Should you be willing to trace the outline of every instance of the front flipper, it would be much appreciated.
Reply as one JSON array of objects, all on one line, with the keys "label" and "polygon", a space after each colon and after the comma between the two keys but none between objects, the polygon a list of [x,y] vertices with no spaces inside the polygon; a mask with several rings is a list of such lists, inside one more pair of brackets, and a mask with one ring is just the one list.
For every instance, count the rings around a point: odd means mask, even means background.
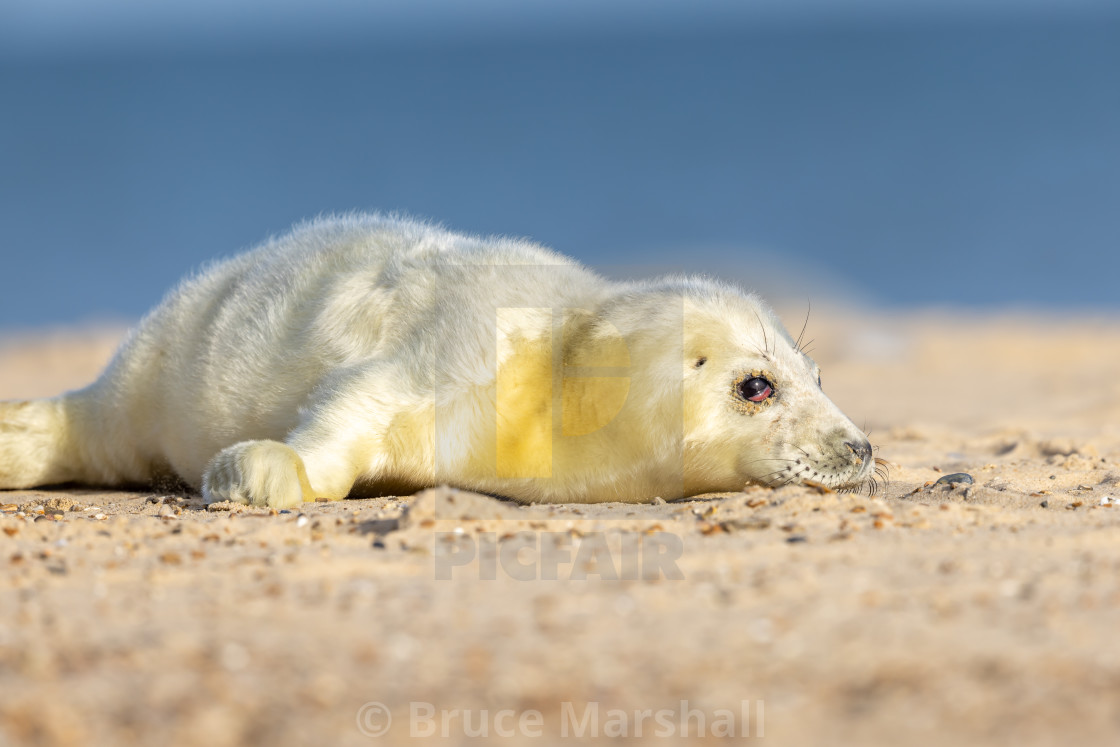
[{"label": "front flipper", "polygon": [[229,500],[237,503],[278,508],[291,508],[319,498],[309,482],[304,461],[293,448],[276,440],[244,441],[227,448],[213,458],[207,467],[203,480],[203,494],[207,503]]}]

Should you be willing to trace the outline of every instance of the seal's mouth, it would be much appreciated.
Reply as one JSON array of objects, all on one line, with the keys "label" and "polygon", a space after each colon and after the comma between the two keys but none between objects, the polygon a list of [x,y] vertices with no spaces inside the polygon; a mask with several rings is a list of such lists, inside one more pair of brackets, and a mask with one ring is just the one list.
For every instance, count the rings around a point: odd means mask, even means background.
[{"label": "seal's mouth", "polygon": [[873,496],[882,491],[889,482],[889,462],[877,457],[870,457],[871,470],[864,476],[846,485],[838,487],[836,492],[845,493],[861,493],[865,491],[868,496]]},{"label": "seal's mouth", "polygon": [[874,448],[866,441],[859,445],[845,443],[848,454],[843,458],[836,456],[813,459],[801,448],[801,455],[795,458],[777,460],[787,462],[784,466],[761,478],[759,482],[775,489],[787,485],[803,485],[825,492],[848,493],[865,493],[870,496],[879,493],[889,481],[889,463],[872,455]]}]

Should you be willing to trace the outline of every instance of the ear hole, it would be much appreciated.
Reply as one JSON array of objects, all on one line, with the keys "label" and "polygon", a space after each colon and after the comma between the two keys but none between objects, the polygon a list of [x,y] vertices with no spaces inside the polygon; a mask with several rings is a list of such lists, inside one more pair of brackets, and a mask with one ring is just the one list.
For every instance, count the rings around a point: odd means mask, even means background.
[{"label": "ear hole", "polygon": [[703,356],[697,359],[694,365],[695,368],[699,368],[703,366],[707,361],[707,357]]}]

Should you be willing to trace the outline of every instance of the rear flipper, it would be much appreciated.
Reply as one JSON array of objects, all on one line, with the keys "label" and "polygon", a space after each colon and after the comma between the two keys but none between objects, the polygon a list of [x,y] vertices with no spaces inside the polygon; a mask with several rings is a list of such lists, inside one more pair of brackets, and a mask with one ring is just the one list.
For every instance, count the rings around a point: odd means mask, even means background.
[{"label": "rear flipper", "polygon": [[56,398],[25,401],[0,402],[0,489],[17,489],[68,482],[82,479],[84,470],[73,441],[68,412],[71,408],[65,396]]}]

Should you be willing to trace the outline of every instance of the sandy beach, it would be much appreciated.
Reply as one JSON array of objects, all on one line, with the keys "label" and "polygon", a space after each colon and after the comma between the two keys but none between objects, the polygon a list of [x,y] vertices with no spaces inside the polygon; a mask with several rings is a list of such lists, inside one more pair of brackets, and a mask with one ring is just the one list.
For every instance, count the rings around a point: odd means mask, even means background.
[{"label": "sandy beach", "polygon": [[[202,503],[195,495],[66,488],[0,492],[0,744],[83,745],[348,745],[482,742],[471,734],[515,744],[587,743],[623,736],[655,744],[718,742],[731,735],[774,745],[1115,744],[1120,735],[1120,496],[1120,320],[1046,314],[889,313],[835,309],[816,310],[808,328],[827,393],[864,429],[890,467],[890,481],[877,496],[825,493],[807,488],[757,489],[653,505],[521,506],[442,488],[411,496],[310,504],[290,513]],[[89,383],[112,353],[122,331],[90,328],[11,336],[0,341],[0,399],[44,396]],[[789,327],[799,328],[804,310],[779,308]],[[941,477],[964,472],[973,483],[935,484]]]}]

